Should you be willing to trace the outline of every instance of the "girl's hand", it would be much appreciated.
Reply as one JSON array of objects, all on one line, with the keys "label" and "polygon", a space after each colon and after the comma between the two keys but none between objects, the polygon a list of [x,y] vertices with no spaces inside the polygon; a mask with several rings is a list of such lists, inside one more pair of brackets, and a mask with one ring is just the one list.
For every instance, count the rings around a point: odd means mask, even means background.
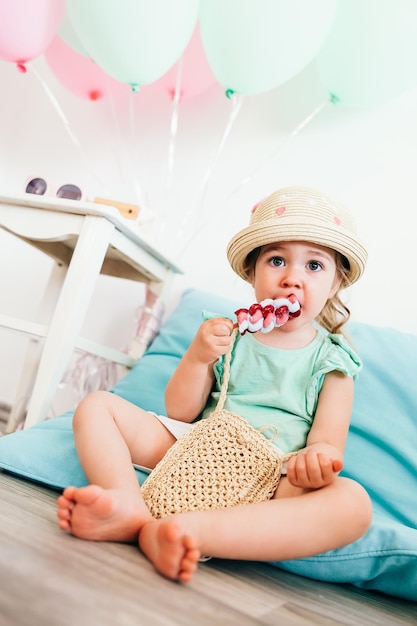
[{"label": "girl's hand", "polygon": [[222,355],[226,354],[230,347],[231,335],[233,328],[233,322],[225,318],[213,318],[202,323],[195,336],[189,348],[189,354],[196,360],[202,363],[207,364],[213,363]]},{"label": "girl's hand", "polygon": [[306,448],[290,459],[287,466],[287,477],[290,483],[294,486],[306,489],[318,489],[331,483],[343,467],[343,462],[339,459],[332,459],[325,454],[312,449]]}]

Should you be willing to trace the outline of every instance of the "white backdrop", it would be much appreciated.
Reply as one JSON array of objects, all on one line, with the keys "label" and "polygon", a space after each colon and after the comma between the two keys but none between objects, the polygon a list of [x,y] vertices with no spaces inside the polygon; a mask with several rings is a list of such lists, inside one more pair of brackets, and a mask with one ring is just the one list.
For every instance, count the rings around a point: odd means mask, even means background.
[{"label": "white backdrop", "polygon": [[[149,89],[92,102],[73,95],[55,79],[42,57],[32,63],[34,70],[21,75],[12,64],[0,61],[2,96],[0,100],[0,192],[22,192],[27,176],[39,175],[57,184],[69,182],[80,185],[92,198],[96,195],[143,204],[156,216],[154,225],[140,225],[157,244],[184,269],[184,275],[175,280],[170,306],[184,287],[195,286],[242,298],[242,304],[251,298],[247,287],[233,275],[225,260],[225,246],[233,233],[247,224],[253,203],[282,185],[299,184],[316,186],[349,206],[356,216],[360,232],[368,245],[370,257],[365,276],[347,297],[355,319],[417,333],[416,299],[412,296],[415,285],[415,185],[417,157],[417,89],[374,109],[353,109],[327,103],[327,96],[317,77],[315,62],[278,89],[260,95],[241,97],[239,110],[224,94],[220,85],[179,104],[177,132],[171,130],[173,103],[165,94]],[[2,312],[23,317],[36,311],[49,274],[52,261],[0,230],[0,287]],[[135,311],[143,296],[141,285],[101,276],[83,333],[93,339],[105,339],[118,348],[124,347],[134,331]],[[13,402],[27,339],[0,328],[0,402]],[[322,105],[321,109],[301,131],[294,130]],[[195,216],[201,218],[196,231]],[[45,85],[56,100],[54,105]],[[238,112],[231,125],[233,111]]]}]

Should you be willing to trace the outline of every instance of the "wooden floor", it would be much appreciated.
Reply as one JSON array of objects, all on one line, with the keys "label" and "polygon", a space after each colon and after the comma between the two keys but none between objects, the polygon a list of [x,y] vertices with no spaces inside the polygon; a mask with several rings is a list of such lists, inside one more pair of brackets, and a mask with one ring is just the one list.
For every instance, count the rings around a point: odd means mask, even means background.
[{"label": "wooden floor", "polygon": [[171,582],[160,576],[134,546],[84,541],[73,537],[59,530],[56,523],[56,493],[33,483],[18,479],[0,471],[0,624],[10,626],[116,626],[225,625],[242,626],[258,624],[287,626],[332,625],[372,626],[377,625],[417,624],[417,604],[402,601],[344,586],[325,584],[292,575],[266,564],[212,560],[200,565],[199,571],[191,583],[186,585]]}]

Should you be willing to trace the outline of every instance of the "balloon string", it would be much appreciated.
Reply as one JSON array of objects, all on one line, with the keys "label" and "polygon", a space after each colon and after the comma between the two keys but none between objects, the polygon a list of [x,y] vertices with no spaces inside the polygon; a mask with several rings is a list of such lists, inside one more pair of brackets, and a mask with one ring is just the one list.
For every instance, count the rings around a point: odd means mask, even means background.
[{"label": "balloon string", "polygon": [[[232,105],[232,110],[224,132],[202,180],[199,191],[199,197],[196,202],[191,203],[189,210],[185,214],[180,225],[178,236],[178,240],[181,240],[185,228],[192,214],[197,212],[197,218],[195,222],[196,226],[196,231],[192,238],[202,229],[197,228],[201,219],[203,207],[209,181],[217,161],[221,153],[243,103],[243,97],[234,93],[230,98]],[[178,255],[180,258],[190,241],[186,243],[182,251]],[[196,206],[199,199],[199,207]]]},{"label": "balloon string", "polygon": [[163,196],[160,205],[159,213],[155,221],[155,229],[158,229],[155,233],[157,243],[163,244],[163,238],[166,227],[166,217],[165,213],[168,200],[168,195],[173,183],[173,173],[175,162],[175,158],[179,119],[179,108],[181,97],[182,86],[183,64],[183,54],[177,64],[177,70],[175,88],[172,98],[172,107],[170,129],[170,136],[168,150],[168,158],[166,178],[164,188]]},{"label": "balloon string", "polygon": [[236,193],[244,187],[247,183],[251,181],[256,174],[262,169],[268,161],[275,157],[278,152],[288,146],[292,139],[296,136],[327,106],[334,103],[332,97],[331,97],[320,104],[309,114],[293,129],[284,142],[278,145],[250,174],[244,178],[226,198],[225,202],[228,202],[233,196]]},{"label": "balloon string", "polygon": [[[286,140],[271,152],[262,164],[255,169],[252,174],[246,177],[226,198],[224,203],[227,203],[234,194],[248,182],[252,179],[255,174],[262,168],[267,160],[273,157],[291,141],[302,130],[329,104],[335,104],[335,100],[331,97],[319,105],[295,127]],[[185,245],[178,255],[178,260],[183,255],[190,244],[201,232],[205,230],[212,221],[213,215],[210,215],[208,219],[198,228],[186,243]]]},{"label": "balloon string", "polygon": [[216,151],[207,169],[200,188],[200,207],[197,220],[197,227],[200,222],[209,180],[213,170],[222,151],[228,137],[229,136],[242,105],[243,101],[242,96],[234,93],[230,98],[232,103],[232,110],[227,124]]},{"label": "balloon string", "polygon": [[107,187],[97,175],[90,161],[87,157],[79,141],[73,132],[69,123],[58,101],[54,95],[33,65],[28,66],[42,86],[51,103],[64,125],[65,130],[76,147],[80,152],[87,166],[99,184],[106,193],[107,191]]},{"label": "balloon string", "polygon": [[134,98],[138,98],[135,95],[136,92],[132,90],[129,96],[129,113],[130,127],[132,142],[131,140],[132,152],[132,158],[131,165],[132,177],[137,201],[140,206],[146,203],[143,191],[140,185],[138,177],[136,173],[136,169],[134,166],[135,161],[137,161],[137,151],[135,137],[136,139],[136,120],[134,102]]},{"label": "balloon string", "polygon": [[168,189],[172,186],[172,177],[175,159],[176,142],[178,129],[179,113],[179,105],[181,98],[182,79],[183,67],[183,55],[178,63],[177,75],[176,78],[175,91],[173,97],[173,103],[170,130],[170,140],[168,152],[168,169],[166,185]]},{"label": "balloon string", "polygon": [[122,140],[122,136],[118,117],[116,111],[114,96],[113,90],[109,80],[109,76],[105,73],[105,78],[107,90],[109,95],[109,104],[111,116],[113,120],[115,131],[116,139],[116,143],[117,167],[121,181],[125,183],[126,187],[127,185],[125,168],[122,167],[122,162],[120,156],[121,152]]}]

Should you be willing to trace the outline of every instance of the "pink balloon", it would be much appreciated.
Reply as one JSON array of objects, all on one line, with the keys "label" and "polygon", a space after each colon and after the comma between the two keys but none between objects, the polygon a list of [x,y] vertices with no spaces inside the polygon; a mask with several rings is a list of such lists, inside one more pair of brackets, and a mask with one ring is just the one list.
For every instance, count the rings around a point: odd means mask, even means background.
[{"label": "pink balloon", "polygon": [[45,57],[48,64],[53,73],[60,82],[77,96],[94,101],[107,96],[110,90],[113,95],[117,92],[121,92],[130,93],[130,87],[117,81],[111,77],[99,66],[90,58],[78,53],[68,45],[57,35],[51,44],[45,52]]},{"label": "pink balloon", "polygon": [[22,66],[27,62],[42,54],[49,45],[57,32],[65,10],[65,0],[0,0],[0,58],[6,61],[14,62]]},{"label": "pink balloon", "polygon": [[[199,27],[197,26],[183,54],[180,93],[180,98],[192,98],[202,93],[217,83],[218,84],[209,64],[202,44]],[[175,93],[178,70],[180,61],[177,61],[170,70],[159,79],[145,88],[155,88],[167,94],[173,99]]]}]

